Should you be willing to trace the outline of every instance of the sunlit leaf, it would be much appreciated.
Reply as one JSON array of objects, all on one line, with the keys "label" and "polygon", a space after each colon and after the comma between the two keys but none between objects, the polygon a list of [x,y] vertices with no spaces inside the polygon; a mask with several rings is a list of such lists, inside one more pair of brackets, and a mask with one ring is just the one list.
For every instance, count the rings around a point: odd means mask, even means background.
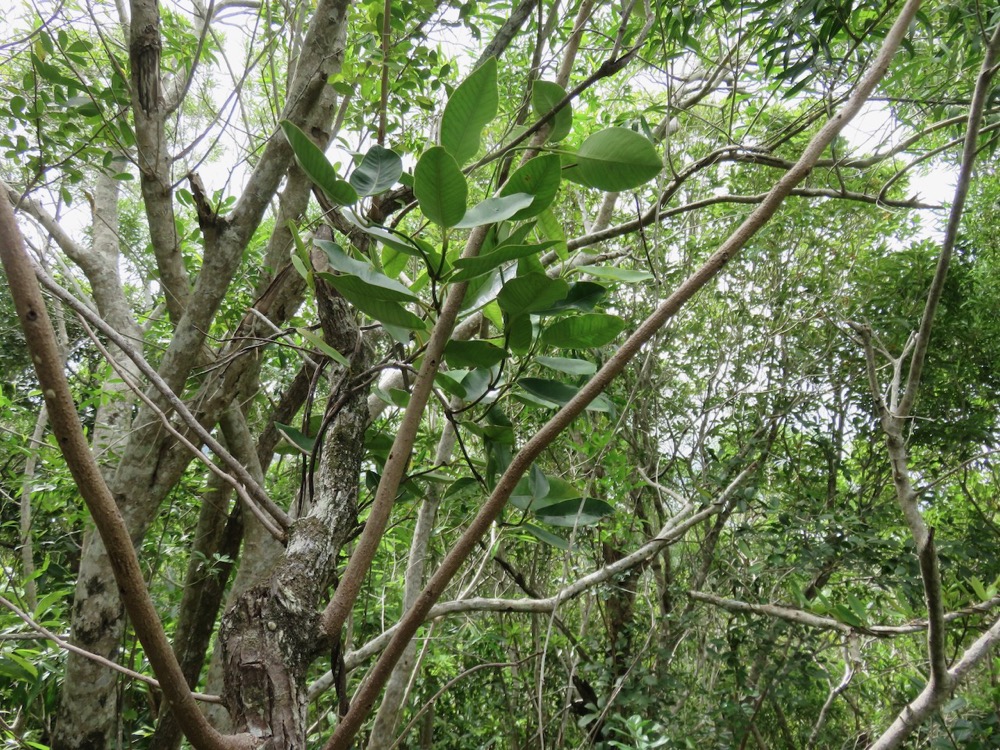
[{"label": "sunlit leaf", "polygon": [[548,326],[542,333],[542,342],[558,348],[589,348],[603,346],[613,341],[625,327],[625,321],[614,315],[598,313],[588,313],[560,319]]},{"label": "sunlit leaf", "polygon": [[454,90],[447,103],[442,117],[440,131],[440,142],[461,166],[470,160],[479,150],[482,130],[497,114],[499,99],[497,85],[497,58],[490,57]]},{"label": "sunlit leaf", "polygon": [[421,157],[414,171],[414,194],[423,213],[433,222],[443,227],[452,227],[459,223],[465,215],[468,190],[466,179],[453,156],[442,147],[431,147]]},{"label": "sunlit leaf", "polygon": [[309,178],[333,201],[341,205],[350,205],[358,201],[358,194],[351,184],[339,178],[334,168],[320,148],[314,143],[296,126],[288,120],[282,120],[280,124],[283,132],[291,147],[298,163]]},{"label": "sunlit leaf", "polygon": [[373,145],[366,154],[362,161],[350,176],[349,181],[359,195],[366,196],[375,195],[384,191],[393,186],[398,180],[402,172],[402,161],[396,153],[379,145]]}]

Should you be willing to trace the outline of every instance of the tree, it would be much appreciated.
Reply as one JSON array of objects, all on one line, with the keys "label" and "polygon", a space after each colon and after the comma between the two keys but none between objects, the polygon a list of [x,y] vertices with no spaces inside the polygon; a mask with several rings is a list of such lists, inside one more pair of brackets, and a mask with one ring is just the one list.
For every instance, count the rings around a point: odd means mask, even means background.
[{"label": "tree", "polygon": [[[995,73],[1000,17],[974,5],[717,2],[706,6],[507,4],[194,2],[190,7],[135,0],[127,5],[62,5],[12,18],[5,45],[3,264],[28,351],[5,326],[8,412],[3,449],[9,641],[0,641],[9,738],[59,748],[106,748],[122,741],[171,748],[327,747],[451,746],[897,746],[913,735],[991,745],[993,700],[959,688],[990,683],[979,671],[997,638],[995,528],[997,389],[994,240],[980,228],[994,209]],[[936,206],[909,195],[908,175],[929,161],[958,167],[957,187],[941,242],[919,239]],[[866,152],[843,129],[873,98],[898,135]]]}]

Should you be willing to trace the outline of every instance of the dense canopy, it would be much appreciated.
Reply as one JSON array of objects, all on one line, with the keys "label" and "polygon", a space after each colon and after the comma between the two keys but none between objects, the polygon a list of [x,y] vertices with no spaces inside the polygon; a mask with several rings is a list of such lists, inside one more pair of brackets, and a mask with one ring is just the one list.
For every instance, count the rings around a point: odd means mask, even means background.
[{"label": "dense canopy", "polygon": [[977,0],[803,0],[429,2],[425,0],[45,0],[8,4],[0,33],[0,368],[0,735],[6,748],[225,750],[320,748],[994,748],[1000,745],[1000,463],[1000,174],[1000,10]]}]

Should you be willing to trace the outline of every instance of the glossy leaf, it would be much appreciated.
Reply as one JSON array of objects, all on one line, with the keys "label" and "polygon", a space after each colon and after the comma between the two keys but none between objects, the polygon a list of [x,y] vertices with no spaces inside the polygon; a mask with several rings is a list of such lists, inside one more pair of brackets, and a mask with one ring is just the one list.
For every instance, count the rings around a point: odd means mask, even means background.
[{"label": "glossy leaf", "polygon": [[[536,117],[542,117],[554,108],[566,95],[565,89],[557,83],[540,80],[535,80],[532,87],[531,104]],[[564,139],[571,132],[573,117],[571,104],[567,104],[555,114],[554,118],[550,122],[550,130],[547,137],[548,142],[557,142]]]},{"label": "glossy leaf", "polygon": [[443,227],[452,227],[459,223],[465,215],[468,190],[466,179],[453,156],[442,147],[433,147],[424,152],[414,170],[414,194],[422,211],[428,219]]},{"label": "glossy leaf", "polygon": [[441,122],[440,142],[461,166],[478,153],[482,129],[495,118],[498,110],[499,100],[497,85],[497,58],[490,57],[464,81],[457,87],[448,100]]},{"label": "glossy leaf", "polygon": [[500,306],[508,315],[517,316],[545,309],[566,296],[569,290],[569,285],[561,279],[552,279],[540,272],[534,272],[506,281],[497,298]]},{"label": "glossy leaf", "polygon": [[470,228],[499,222],[510,218],[533,203],[535,197],[522,192],[502,197],[488,198],[468,210],[460,221],[454,226],[458,228]]},{"label": "glossy leaf", "polygon": [[656,177],[662,169],[661,159],[649,139],[631,130],[624,128],[610,128],[591,135],[585,140],[575,155],[577,176],[584,184],[606,191],[619,191],[637,187]]},{"label": "glossy leaf", "polygon": [[341,205],[350,205],[358,201],[358,194],[351,184],[339,178],[336,171],[323,152],[305,133],[288,120],[282,120],[280,124],[283,132],[293,151],[297,162],[309,178],[313,182],[333,201]]},{"label": "glossy leaf", "polygon": [[625,321],[614,315],[598,313],[586,313],[560,319],[548,326],[542,333],[542,342],[558,348],[590,348],[603,346],[615,340],[625,327]]},{"label": "glossy leaf", "polygon": [[349,179],[350,183],[360,196],[369,196],[378,194],[392,187],[398,180],[402,173],[402,161],[396,153],[379,145],[374,145],[367,152],[362,161],[352,173]]},{"label": "glossy leaf", "polygon": [[561,160],[557,154],[545,154],[529,160],[512,174],[499,193],[503,196],[519,193],[526,193],[534,196],[534,201],[527,207],[514,214],[511,220],[521,220],[536,216],[550,207],[558,192],[561,180]]}]

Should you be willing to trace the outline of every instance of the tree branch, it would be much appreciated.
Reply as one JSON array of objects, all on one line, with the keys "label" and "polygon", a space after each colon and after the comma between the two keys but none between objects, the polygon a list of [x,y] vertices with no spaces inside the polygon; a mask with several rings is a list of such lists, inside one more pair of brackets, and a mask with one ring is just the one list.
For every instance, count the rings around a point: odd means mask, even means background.
[{"label": "tree branch", "polygon": [[87,444],[62,367],[53,329],[9,202],[0,200],[0,255],[50,415],[50,423],[72,475],[85,501],[104,542],[125,607],[153,668],[161,682],[166,700],[183,721],[187,737],[198,750],[233,750],[253,747],[255,743],[249,736],[225,737],[211,727],[200,712],[173,653],[151,599],[128,530]]},{"label": "tree branch", "polygon": [[414,605],[399,622],[398,631],[358,692],[351,709],[338,726],[326,747],[330,750],[346,750],[374,703],[394,664],[454,575],[505,506],[517,483],[538,456],[625,368],[644,344],[723,268],[770,219],[790,192],[807,176],[822,153],[845,126],[859,111],[885,73],[919,6],[919,0],[908,0],[886,36],[878,56],[841,111],[834,115],[811,140],[796,165],[781,178],[767,197],[704,264],[666,299],[575,396],[532,437],[515,457],[485,504],[447,556]]}]

